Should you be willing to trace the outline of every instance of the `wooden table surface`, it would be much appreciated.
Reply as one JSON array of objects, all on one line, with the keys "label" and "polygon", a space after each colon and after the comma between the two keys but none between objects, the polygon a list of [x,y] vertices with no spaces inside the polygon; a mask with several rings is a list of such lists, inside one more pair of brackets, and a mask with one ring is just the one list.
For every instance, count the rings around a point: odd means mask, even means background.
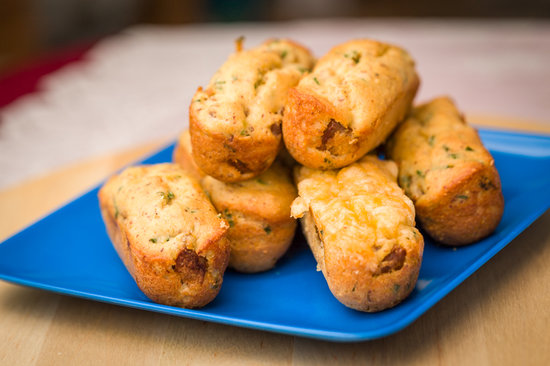
[{"label": "wooden table surface", "polygon": [[[470,365],[487,364],[510,365],[550,365],[550,216],[548,211],[474,274],[410,326],[398,333],[378,340],[347,344],[326,342],[228,326],[159,314],[65,296],[0,282],[0,365],[114,364],[119,365],[164,364],[201,364],[205,363],[249,365],[266,364],[357,364]],[[6,238],[94,185],[113,171],[162,145],[164,140],[135,149],[81,163],[16,186],[0,192],[0,239]],[[475,124],[550,133],[550,125],[538,125],[523,121],[476,116],[470,118]]]}]

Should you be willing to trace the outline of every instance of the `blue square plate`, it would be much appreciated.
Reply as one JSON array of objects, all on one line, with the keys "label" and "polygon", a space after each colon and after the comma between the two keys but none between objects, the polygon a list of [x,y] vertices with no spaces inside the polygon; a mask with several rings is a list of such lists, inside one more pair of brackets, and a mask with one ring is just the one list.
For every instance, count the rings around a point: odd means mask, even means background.
[{"label": "blue square plate", "polygon": [[[301,233],[297,235],[290,250],[273,270],[261,274],[247,275],[230,271],[226,273],[221,291],[214,301],[200,310],[190,310],[155,304],[143,295],[119,259],[106,234],[99,211],[96,188],[0,244],[0,279],[19,284],[79,297],[179,316],[294,335],[337,341],[356,341],[378,338],[398,331],[410,324],[479,268],[550,207],[550,136],[532,135],[482,129],[481,137],[493,155],[501,177],[505,204],[502,221],[493,235],[472,245],[456,249],[437,246],[427,238],[424,257],[417,286],[409,298],[395,308],[372,314],[358,312],[344,307],[331,294],[322,274],[316,271],[316,263]],[[170,161],[173,147],[169,146],[144,161],[149,164]]]}]

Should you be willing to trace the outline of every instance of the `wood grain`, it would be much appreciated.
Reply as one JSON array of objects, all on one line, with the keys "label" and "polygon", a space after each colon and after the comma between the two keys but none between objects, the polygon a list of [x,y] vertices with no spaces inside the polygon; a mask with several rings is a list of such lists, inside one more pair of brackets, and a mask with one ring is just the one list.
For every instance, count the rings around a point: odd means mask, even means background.
[{"label": "wood grain", "polygon": [[[550,212],[546,212],[542,217],[474,274],[410,326],[397,334],[373,341],[346,344],[325,342],[197,321],[74,298],[0,282],[0,365],[114,364],[118,365],[183,364],[293,365],[350,364],[393,365],[397,364],[432,365],[496,364],[501,365],[550,365],[550,287],[547,283],[550,276]],[[113,172],[144,154],[162,146],[162,141],[117,154],[92,160],[13,187],[0,193],[0,237],[5,238],[97,183]],[[513,120],[507,127],[515,129],[548,132],[549,128]],[[502,126],[499,119],[471,119],[479,125]]]}]

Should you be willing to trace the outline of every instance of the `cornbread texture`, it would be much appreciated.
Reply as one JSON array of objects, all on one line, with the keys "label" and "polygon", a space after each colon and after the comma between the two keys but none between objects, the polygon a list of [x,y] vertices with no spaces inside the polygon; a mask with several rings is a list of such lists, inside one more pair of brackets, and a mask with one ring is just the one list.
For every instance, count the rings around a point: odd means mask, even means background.
[{"label": "cornbread texture", "polygon": [[295,173],[299,196],[292,204],[292,216],[302,219],[302,226],[308,243],[333,295],[346,306],[360,311],[375,312],[394,306],[408,296],[415,286],[423,254],[423,237],[415,227],[415,212],[413,204],[396,183],[397,167],[394,162],[381,160],[368,154],[357,162],[339,170],[321,170],[297,166]]},{"label": "cornbread texture", "polygon": [[229,225],[224,219],[220,218],[196,180],[190,177],[185,171],[175,164],[161,164],[157,165],[132,167],[113,177],[99,191],[100,207],[107,230],[113,244],[121,259],[141,290],[152,300],[162,304],[192,308],[204,306],[215,298],[222,284],[224,272],[228,264],[230,249],[226,235]]},{"label": "cornbread texture", "polygon": [[398,129],[387,143],[387,154],[399,165],[399,183],[409,197],[414,201],[419,221],[425,231],[436,240],[444,244],[453,245],[462,245],[474,242],[488,235],[494,231],[501,219],[504,207],[504,203],[499,175],[492,156],[483,145],[475,129],[468,125],[462,115],[457,109],[452,100],[446,97],[442,97],[415,108],[407,120]]},{"label": "cornbread texture", "polygon": [[192,153],[189,134],[186,130],[180,136],[177,147],[174,152],[174,161],[199,179],[203,188],[207,193],[216,209],[227,221],[230,227],[227,234],[231,247],[229,266],[238,271],[250,273],[264,271],[272,268],[280,257],[286,252],[293,239],[297,223],[295,219],[290,216],[290,205],[297,195],[296,189],[292,181],[290,170],[277,159],[270,168],[258,176],[241,182],[225,183],[203,173],[194,162]]},{"label": "cornbread texture", "polygon": [[205,89],[199,88],[193,98],[189,109],[191,138],[195,162],[208,175],[225,182],[243,181],[259,175],[270,167],[281,147],[281,123],[289,89],[298,84],[301,77],[313,67],[314,58],[306,48],[290,40],[274,39],[248,50],[236,50],[214,75]]},{"label": "cornbread texture", "polygon": [[395,46],[371,40],[364,39],[350,41],[336,46],[320,59],[311,73],[304,76],[295,88],[290,89],[283,119],[283,131],[284,141],[290,153],[300,163],[311,168],[332,169],[343,167],[357,160],[383,142],[399,122],[403,120],[410,107],[419,85],[419,80],[413,60],[407,52]]}]

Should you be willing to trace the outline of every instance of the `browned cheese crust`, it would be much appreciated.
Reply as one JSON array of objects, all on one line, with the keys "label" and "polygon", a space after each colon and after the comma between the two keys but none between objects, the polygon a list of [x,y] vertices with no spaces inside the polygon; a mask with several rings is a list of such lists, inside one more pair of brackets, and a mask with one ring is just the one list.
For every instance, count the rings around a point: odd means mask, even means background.
[{"label": "browned cheese crust", "polygon": [[290,205],[297,195],[296,189],[293,184],[290,176],[289,169],[276,160],[269,169],[255,178],[240,182],[230,183],[225,183],[204,174],[193,161],[189,134],[186,130],[181,135],[174,153],[174,162],[179,164],[193,175],[201,178],[200,182],[215,207],[229,223],[228,237],[231,247],[231,252],[229,266],[238,271],[250,273],[264,271],[272,268],[280,257],[286,252],[293,239],[296,227],[296,220],[290,216]]},{"label": "browned cheese crust", "polygon": [[308,50],[297,43],[287,40],[270,40],[259,46],[246,51],[239,51],[231,55],[221,68],[216,72],[208,86],[203,90],[199,88],[192,100],[189,110],[190,128],[194,159],[199,167],[208,175],[225,182],[235,182],[252,178],[260,174],[270,166],[276,157],[281,145],[281,124],[283,111],[289,89],[297,84],[303,74],[313,67],[314,59]]},{"label": "browned cheese crust", "polygon": [[116,250],[140,289],[153,301],[168,305],[192,308],[204,306],[215,298],[221,287],[224,272],[228,264],[230,247],[226,235],[228,223],[220,217],[196,181],[178,166],[174,164],[161,164],[157,165],[132,167],[113,177],[99,191],[99,203],[107,231]]},{"label": "browned cheese crust", "polygon": [[465,245],[476,241],[488,235],[494,231],[501,219],[504,206],[499,175],[495,167],[493,158],[483,145],[475,129],[468,125],[453,103],[449,98],[438,98],[414,109],[410,117],[401,125],[388,142],[387,153],[399,166],[399,183],[409,197],[414,201],[419,221],[428,234],[441,243],[452,245]]},{"label": "browned cheese crust", "polygon": [[352,163],[383,142],[399,122],[403,120],[410,107],[419,85],[419,79],[414,66],[414,62],[407,52],[397,47],[370,40],[354,40],[336,46],[318,61],[312,73],[303,77],[297,87],[290,90],[283,120],[283,135],[286,146],[293,157],[303,165],[314,168],[331,169],[342,167]]},{"label": "browned cheese crust", "polygon": [[302,217],[302,225],[309,245],[333,295],[346,306],[360,311],[375,312],[394,306],[408,296],[415,286],[421,264],[424,242],[422,236],[415,227],[413,204],[396,183],[397,168],[394,162],[381,160],[369,154],[357,162],[340,170],[325,171],[303,167],[296,167],[295,174],[299,195],[292,205],[293,217]]}]

